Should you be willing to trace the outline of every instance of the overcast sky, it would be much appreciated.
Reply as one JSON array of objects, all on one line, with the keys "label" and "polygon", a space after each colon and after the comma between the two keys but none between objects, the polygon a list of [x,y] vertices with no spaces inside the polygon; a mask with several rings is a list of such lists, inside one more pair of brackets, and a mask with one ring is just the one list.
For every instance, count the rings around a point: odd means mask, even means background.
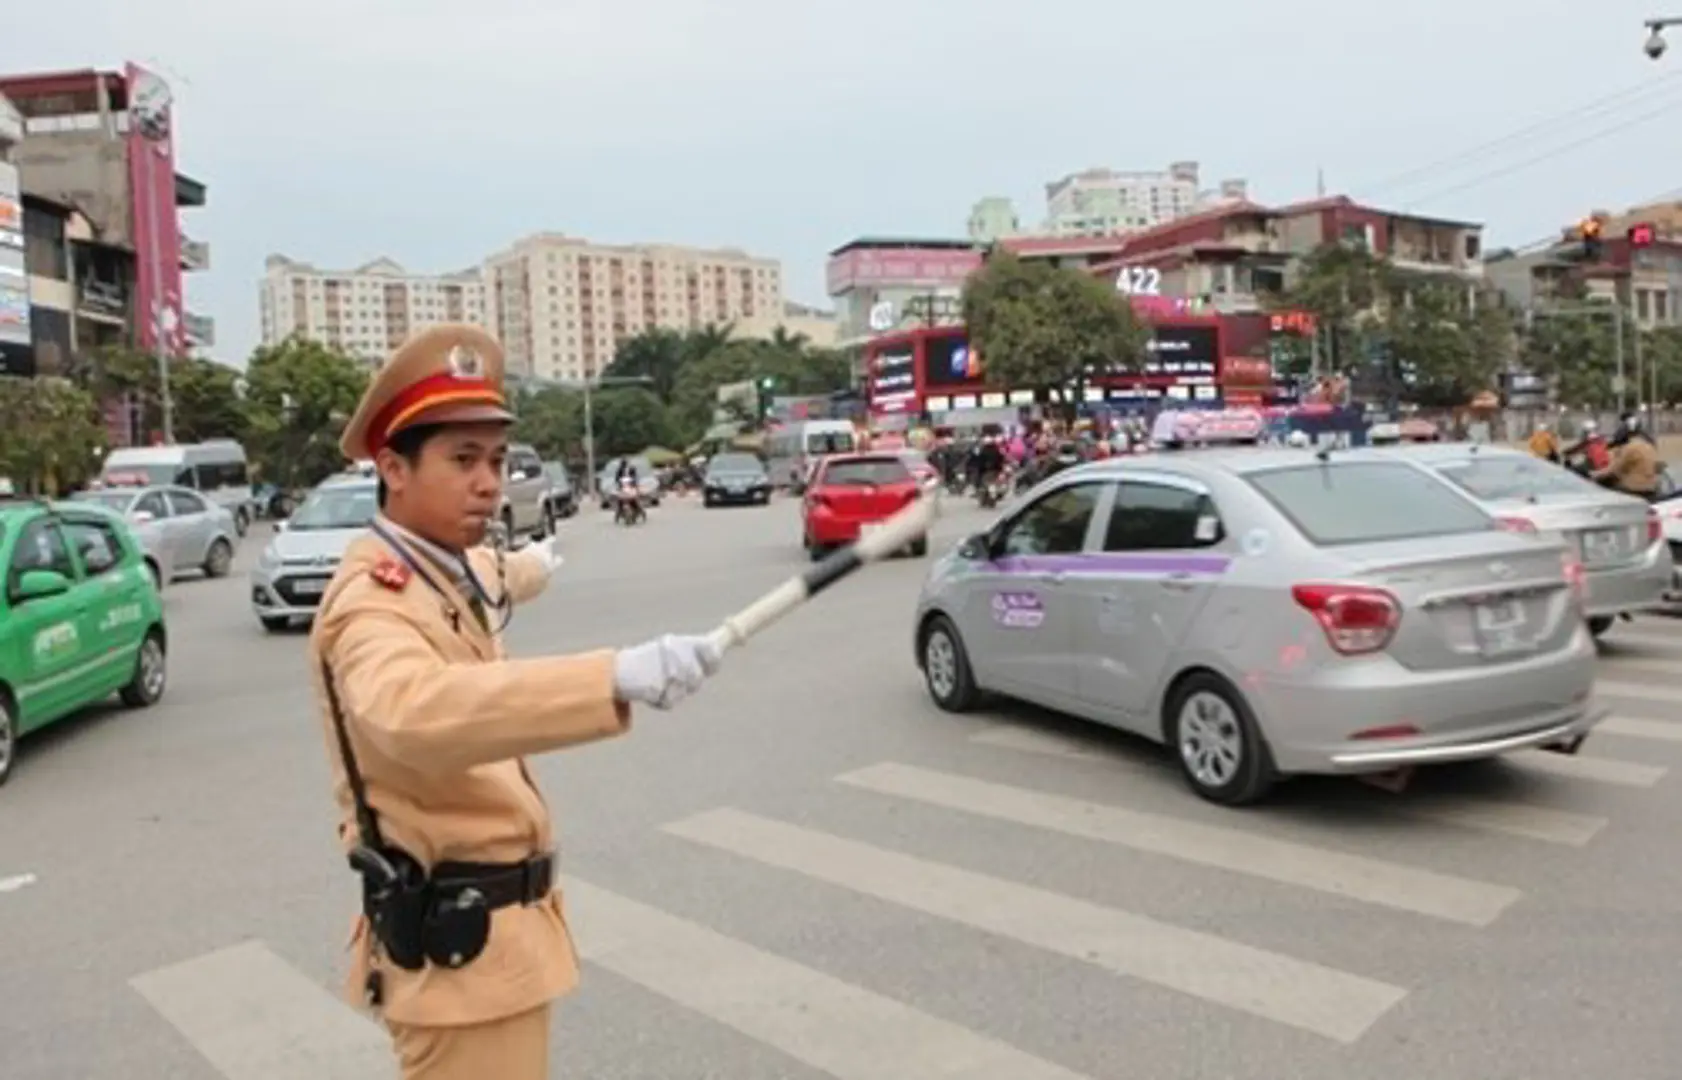
[{"label": "overcast sky", "polygon": [[824,253],[857,235],[958,236],[977,196],[1009,194],[1027,220],[1042,214],[1044,181],[1090,165],[1153,170],[1181,158],[1201,161],[1206,183],[1243,176],[1261,202],[1311,197],[1321,168],[1328,188],[1396,207],[1487,222],[1487,246],[1533,242],[1594,207],[1614,208],[1682,188],[1682,51],[1653,63],[1640,50],[1653,0],[1412,0],[1205,0],[1197,4],[1099,0],[353,0],[64,0],[35,5],[0,38],[0,70],[15,72],[141,63],[157,67],[174,85],[179,166],[209,186],[209,207],[184,212],[187,232],[212,244],[214,271],[189,277],[189,306],[218,319],[219,355],[242,361],[257,338],[257,280],[271,251],[336,268],[387,255],[416,271],[458,270],[530,231],[558,230],[604,242],[654,240],[740,247],[783,260],[790,299],[822,303]]}]

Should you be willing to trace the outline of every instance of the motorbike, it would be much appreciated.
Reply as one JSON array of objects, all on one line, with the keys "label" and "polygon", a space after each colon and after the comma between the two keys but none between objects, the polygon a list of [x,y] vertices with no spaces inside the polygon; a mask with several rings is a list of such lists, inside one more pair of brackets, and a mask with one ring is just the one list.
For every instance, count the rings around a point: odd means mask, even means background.
[{"label": "motorbike", "polygon": [[980,507],[986,509],[994,508],[1011,492],[1013,484],[1012,471],[1008,467],[992,473],[983,479],[977,490],[977,500]]},{"label": "motorbike", "polygon": [[641,492],[635,482],[628,479],[620,482],[615,495],[615,524],[636,525],[646,521],[646,511],[642,504]]}]

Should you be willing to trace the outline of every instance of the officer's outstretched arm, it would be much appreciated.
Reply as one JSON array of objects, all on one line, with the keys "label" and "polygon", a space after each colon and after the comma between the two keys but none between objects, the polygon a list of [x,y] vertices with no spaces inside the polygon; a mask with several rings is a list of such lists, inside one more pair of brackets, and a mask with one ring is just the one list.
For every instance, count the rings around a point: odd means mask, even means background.
[{"label": "officer's outstretched arm", "polygon": [[510,598],[516,604],[526,603],[541,595],[549,583],[553,570],[547,558],[539,552],[538,544],[534,543],[506,557],[506,580]]},{"label": "officer's outstretched arm", "polygon": [[341,611],[329,616],[340,625],[323,627],[322,644],[351,724],[384,754],[411,767],[428,772],[456,772],[469,767],[548,751],[623,733],[630,724],[630,707],[616,700],[613,649],[568,656],[467,663],[444,663],[415,624],[402,611],[340,602]]}]

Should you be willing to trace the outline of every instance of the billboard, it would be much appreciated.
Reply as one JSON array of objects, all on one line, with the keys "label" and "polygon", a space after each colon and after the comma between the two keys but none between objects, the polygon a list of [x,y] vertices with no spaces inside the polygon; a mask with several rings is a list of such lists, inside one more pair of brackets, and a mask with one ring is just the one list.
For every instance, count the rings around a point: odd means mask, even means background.
[{"label": "billboard", "polygon": [[134,294],[138,345],[149,352],[161,341],[167,353],[180,354],[185,347],[181,238],[175,200],[175,173],[171,91],[160,77],[131,63],[125,68],[131,117],[127,139],[130,203],[133,215],[131,230],[137,255]]},{"label": "billboard", "polygon": [[844,251],[830,258],[826,267],[827,294],[834,297],[854,288],[891,286],[958,287],[983,263],[979,250],[935,248],[890,248],[857,248]]},{"label": "billboard", "polygon": [[24,218],[18,172],[15,166],[0,161],[0,375],[29,376],[35,373],[30,301],[25,261]]}]

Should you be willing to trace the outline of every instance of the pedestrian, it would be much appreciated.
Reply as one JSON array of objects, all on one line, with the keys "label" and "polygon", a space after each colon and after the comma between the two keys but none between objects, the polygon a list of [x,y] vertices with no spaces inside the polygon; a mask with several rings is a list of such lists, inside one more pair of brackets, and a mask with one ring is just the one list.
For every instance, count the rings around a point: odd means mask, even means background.
[{"label": "pedestrian", "polygon": [[578,965],[555,881],[554,826],[523,757],[624,733],[636,702],[666,709],[698,688],[721,663],[717,649],[704,637],[668,635],[632,648],[526,659],[506,659],[501,633],[517,607],[541,594],[559,561],[549,540],[508,556],[484,547],[488,526],[498,518],[510,415],[503,393],[504,355],[496,341],[475,326],[443,325],[423,331],[398,349],[372,380],[340,440],[345,457],[375,463],[380,510],[370,533],[351,543],[320,603],[308,649],[332,762],[341,841],[362,880],[363,910],[353,932],[349,996],[374,1011],[388,1028],[404,1080],[538,1080],[547,1076],[551,1003],[577,985]]}]

